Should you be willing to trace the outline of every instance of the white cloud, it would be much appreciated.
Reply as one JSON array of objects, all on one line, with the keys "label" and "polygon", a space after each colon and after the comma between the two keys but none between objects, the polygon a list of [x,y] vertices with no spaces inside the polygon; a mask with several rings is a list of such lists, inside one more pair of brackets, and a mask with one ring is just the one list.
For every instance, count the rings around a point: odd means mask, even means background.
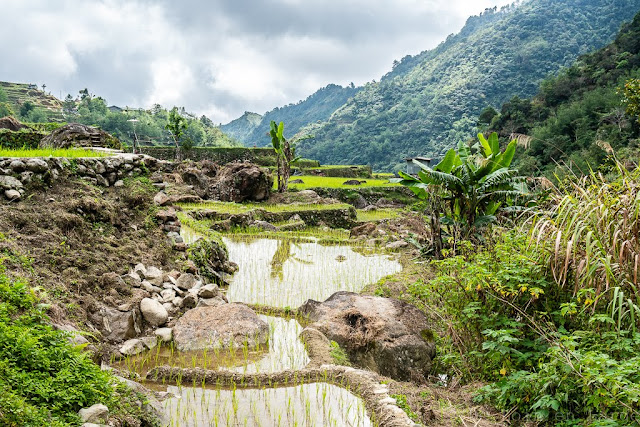
[{"label": "white cloud", "polygon": [[3,0],[4,20],[0,29],[0,58],[0,80],[43,83],[56,95],[74,93],[85,87],[107,99],[111,104],[148,106],[157,102],[167,106],[180,105],[199,114],[210,114],[215,123],[228,121],[248,110],[262,113],[274,107],[302,99],[328,83],[359,84],[376,79],[389,70],[393,60],[433,47],[448,35],[459,30],[468,16],[495,5],[501,6],[510,2],[502,0],[269,0],[262,2],[243,0],[185,0],[179,3],[168,0],[105,0],[88,2],[80,0]]}]

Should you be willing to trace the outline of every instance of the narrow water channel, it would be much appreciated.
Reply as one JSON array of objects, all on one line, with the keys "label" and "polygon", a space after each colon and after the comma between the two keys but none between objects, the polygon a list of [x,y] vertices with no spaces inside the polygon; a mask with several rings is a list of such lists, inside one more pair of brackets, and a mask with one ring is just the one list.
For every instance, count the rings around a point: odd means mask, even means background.
[{"label": "narrow water channel", "polygon": [[[358,292],[366,285],[401,270],[401,264],[382,253],[369,254],[348,245],[325,245],[312,241],[236,236],[223,238],[231,261],[238,263],[239,271],[228,279],[230,286],[226,292],[228,300],[275,307],[298,307],[308,299],[323,301],[338,290]],[[174,386],[168,388],[180,398],[165,400],[165,408],[174,426],[372,426],[362,400],[341,387],[325,383],[312,383],[293,387],[231,390],[221,388]],[[308,364],[309,358],[299,336],[302,328],[296,320],[260,315],[271,327],[268,348],[253,352],[218,353],[212,352],[180,353],[164,349],[129,359],[138,372],[144,372],[153,366],[166,365],[190,368],[196,367],[225,370],[250,374],[302,369]],[[182,236],[188,244],[201,236],[183,225]]]}]

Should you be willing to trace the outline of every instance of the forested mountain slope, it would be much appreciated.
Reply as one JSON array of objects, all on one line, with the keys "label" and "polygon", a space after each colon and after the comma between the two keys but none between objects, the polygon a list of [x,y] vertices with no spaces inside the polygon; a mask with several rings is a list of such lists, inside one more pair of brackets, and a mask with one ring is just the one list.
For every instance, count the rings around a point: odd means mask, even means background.
[{"label": "forested mountain slope", "polygon": [[260,124],[262,120],[262,116],[259,114],[247,111],[240,117],[224,125],[220,126],[220,128],[224,133],[241,142],[247,141],[249,136]]},{"label": "forested mountain slope", "polygon": [[481,110],[488,105],[499,106],[516,95],[527,97],[536,93],[542,80],[562,67],[571,65],[578,56],[606,45],[618,32],[622,23],[631,19],[640,8],[639,0],[530,0],[515,6],[489,9],[479,16],[470,17],[461,32],[451,36],[435,49],[404,58],[379,82],[369,83],[325,122],[306,127],[301,132],[315,134],[315,139],[302,142],[299,153],[307,157],[317,159],[324,163],[352,164],[367,163],[379,170],[398,167],[404,157],[414,155],[438,156],[462,139],[466,139],[475,132],[476,119]]},{"label": "forested mountain slope", "polygon": [[360,88],[356,88],[353,84],[346,87],[330,84],[311,95],[307,98],[296,103],[274,109],[264,114],[259,122],[255,120],[256,113],[245,113],[242,117],[220,127],[224,132],[248,146],[265,146],[271,144],[270,139],[267,135],[271,119],[277,122],[283,121],[286,125],[286,134],[292,136],[297,133],[303,126],[321,121],[327,120],[334,111],[346,103],[348,99],[354,96]]},{"label": "forested mountain slope", "polygon": [[630,117],[626,112],[621,89],[629,78],[640,78],[640,12],[629,24],[624,26],[614,42],[594,53],[583,56],[572,66],[564,70],[556,77],[543,82],[537,95],[531,99],[514,98],[502,106],[500,114],[486,110],[482,120],[488,131],[496,131],[507,139],[515,134],[527,136],[519,138],[528,148],[516,157],[516,162],[522,173],[533,175],[545,175],[551,177],[558,172],[557,166],[568,167],[578,174],[588,173],[590,169],[595,169],[604,162],[611,147],[620,158],[638,163],[640,151],[639,145],[640,127],[636,117]]}]

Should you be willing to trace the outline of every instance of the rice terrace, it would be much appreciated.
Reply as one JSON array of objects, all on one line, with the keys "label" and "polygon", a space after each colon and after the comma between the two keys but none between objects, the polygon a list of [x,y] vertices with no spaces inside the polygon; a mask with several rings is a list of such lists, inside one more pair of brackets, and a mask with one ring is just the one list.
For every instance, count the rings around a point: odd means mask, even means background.
[{"label": "rice terrace", "polygon": [[196,426],[279,427],[542,426],[640,426],[640,4],[635,0],[497,0],[326,2],[271,1],[242,5],[225,0],[171,5],[163,0],[42,3],[7,2],[0,80],[0,427],[163,427]]}]

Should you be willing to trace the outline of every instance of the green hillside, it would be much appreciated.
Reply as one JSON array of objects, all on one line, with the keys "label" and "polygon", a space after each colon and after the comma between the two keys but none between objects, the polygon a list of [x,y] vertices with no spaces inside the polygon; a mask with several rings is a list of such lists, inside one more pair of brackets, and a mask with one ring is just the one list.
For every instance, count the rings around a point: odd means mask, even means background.
[{"label": "green hillside", "polygon": [[298,103],[276,108],[264,114],[259,122],[255,119],[260,116],[254,113],[246,113],[240,118],[233,121],[226,125],[221,126],[222,131],[249,146],[266,146],[271,144],[270,139],[267,134],[271,120],[278,122],[282,121],[286,123],[288,135],[293,135],[299,132],[302,127],[312,123],[327,120],[336,109],[343,105],[358,92],[359,88],[352,85],[345,87],[331,83]]},{"label": "green hillside", "polygon": [[[0,116],[4,116],[9,111],[16,115],[20,114],[21,110],[30,109],[30,114],[37,119],[44,118],[62,119],[62,102],[54,96],[43,91],[34,84],[28,84],[5,82],[0,82],[0,105]],[[25,107],[25,103],[33,107]]]},{"label": "green hillside", "polygon": [[631,19],[640,6],[636,0],[531,0],[518,5],[486,10],[482,15],[469,18],[461,32],[451,36],[435,49],[404,58],[379,82],[369,83],[325,122],[308,126],[302,132],[314,134],[315,139],[302,142],[299,152],[306,157],[316,158],[325,163],[340,164],[369,163],[377,170],[399,168],[403,157],[414,155],[438,156],[460,140],[469,138],[475,131],[476,119],[482,109],[488,105],[498,107],[516,95],[526,97],[535,94],[542,80],[562,67],[571,65],[577,57],[608,44],[619,30],[622,23]]},{"label": "green hillside", "polygon": [[[502,106],[500,113],[493,116],[487,126],[487,131],[496,131],[505,138],[521,135],[519,140],[528,148],[516,158],[520,171],[530,175],[544,175],[551,177],[560,171],[558,167],[568,167],[578,174],[585,174],[601,165],[607,158],[607,151],[611,147],[619,157],[638,163],[640,159],[640,127],[638,121],[626,114],[620,90],[628,79],[640,77],[640,13],[633,21],[624,27],[613,43],[594,53],[582,57],[572,66],[564,70],[556,77],[544,82],[536,96],[531,99],[514,98]],[[491,115],[489,111],[483,121],[488,122]]]},{"label": "green hillside", "polygon": [[250,135],[260,124],[262,120],[262,116],[259,114],[251,112],[245,112],[242,116],[220,127],[223,132],[236,140],[244,142],[248,140]]}]

